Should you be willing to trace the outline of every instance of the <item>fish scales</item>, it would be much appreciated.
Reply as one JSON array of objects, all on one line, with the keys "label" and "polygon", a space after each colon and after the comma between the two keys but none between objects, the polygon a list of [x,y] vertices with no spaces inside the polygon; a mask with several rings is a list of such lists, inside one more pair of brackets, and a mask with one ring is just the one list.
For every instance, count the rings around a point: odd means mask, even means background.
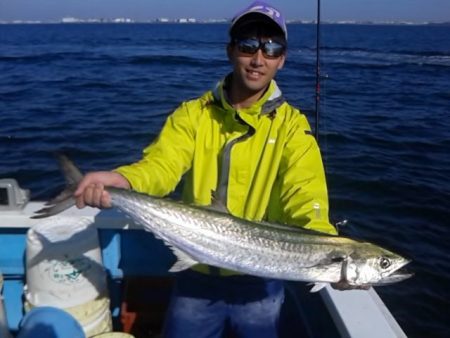
[{"label": "fish scales", "polygon": [[[113,205],[124,212],[147,230],[153,232],[156,237],[161,239],[171,248],[178,259],[170,271],[176,272],[187,269],[196,264],[202,263],[257,276],[300,281],[339,283],[341,288],[361,287],[389,284],[409,278],[412,274],[402,271],[402,267],[409,263],[407,259],[388,250],[368,242],[359,241],[348,238],[323,234],[313,231],[290,226],[261,222],[255,222],[235,217],[225,212],[189,205],[163,198],[158,198],[123,189],[107,187]],[[59,160],[68,183],[67,189],[49,204],[54,204],[36,212],[35,218],[47,217],[59,213],[74,204],[73,191],[83,175],[66,156],[60,156]]]},{"label": "fish scales", "polygon": [[[112,200],[120,209],[133,210],[133,214],[140,215],[136,221],[145,225],[159,237],[176,247],[181,247],[198,262],[259,275],[294,280],[313,281],[320,277],[320,281],[337,282],[341,278],[340,263],[332,265],[328,264],[327,269],[322,269],[321,264],[328,263],[330,255],[351,255],[354,250],[350,244],[358,246],[366,244],[343,238],[335,237],[335,241],[331,241],[332,236],[317,236],[280,226],[271,227],[269,224],[252,222],[231,217],[226,214],[212,210],[191,206],[165,199],[156,198],[127,191],[119,191],[112,189]],[[137,212],[142,207],[146,212]]]},{"label": "fish scales", "polygon": [[[204,217],[205,213],[202,209],[194,208],[189,210],[190,217],[186,217],[186,205],[140,195],[146,203],[137,198],[134,205],[129,201],[133,200],[128,197],[124,199],[121,193],[118,197],[113,193],[112,199],[120,209],[133,209],[136,214],[146,216],[138,218],[138,222],[148,224],[152,231],[172,245],[184,245],[192,250],[186,249],[202,263],[211,263],[224,265],[228,268],[244,267],[248,270],[257,270],[261,271],[263,266],[267,273],[274,270],[277,274],[281,272],[289,279],[295,279],[291,274],[301,266],[302,257],[301,252],[304,246],[297,243],[283,243],[270,238],[260,238],[249,234],[254,229],[250,226],[245,229],[236,225],[237,222],[230,221],[229,216],[213,211],[205,211],[214,217]],[[199,256],[194,246],[209,247],[215,254],[209,259],[205,255]],[[166,211],[169,203],[175,210],[161,212],[163,203]],[[304,262],[313,255],[307,250],[303,250],[307,254],[303,258]],[[171,228],[164,226],[155,229],[155,225],[171,223]],[[146,209],[145,213],[135,212],[142,206]],[[201,215],[197,223],[192,221],[196,215]],[[319,251],[319,259],[325,258],[323,251]],[[154,208],[148,208],[148,203],[154,203]],[[275,264],[280,261],[284,261],[283,265]],[[284,272],[274,266],[280,266]],[[129,195],[135,195],[131,192],[125,193]],[[179,226],[172,226],[177,222]],[[309,267],[315,263],[308,263]],[[255,263],[260,263],[254,268]],[[167,221],[168,217],[172,220]]]}]

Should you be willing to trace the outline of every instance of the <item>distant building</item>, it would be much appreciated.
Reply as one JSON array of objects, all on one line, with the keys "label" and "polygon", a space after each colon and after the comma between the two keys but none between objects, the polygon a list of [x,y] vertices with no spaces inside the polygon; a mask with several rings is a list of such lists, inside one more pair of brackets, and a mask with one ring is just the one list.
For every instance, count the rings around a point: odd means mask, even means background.
[{"label": "distant building", "polygon": [[198,21],[194,18],[181,18],[176,21],[179,23],[195,23]]},{"label": "distant building", "polygon": [[64,23],[79,23],[80,21],[79,19],[72,17],[66,17],[62,18],[61,22]]},{"label": "distant building", "polygon": [[113,19],[113,22],[116,23],[132,23],[133,21],[132,19],[128,18],[117,18]]}]

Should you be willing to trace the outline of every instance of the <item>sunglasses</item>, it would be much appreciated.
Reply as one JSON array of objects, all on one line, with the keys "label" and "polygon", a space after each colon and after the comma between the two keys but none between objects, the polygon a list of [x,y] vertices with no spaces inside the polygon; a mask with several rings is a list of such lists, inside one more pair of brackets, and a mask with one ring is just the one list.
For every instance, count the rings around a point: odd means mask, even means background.
[{"label": "sunglasses", "polygon": [[286,47],[282,43],[276,42],[272,40],[262,41],[260,39],[250,38],[245,39],[239,39],[233,40],[238,49],[242,54],[250,55],[254,55],[261,48],[263,55],[267,58],[277,58],[284,54]]}]

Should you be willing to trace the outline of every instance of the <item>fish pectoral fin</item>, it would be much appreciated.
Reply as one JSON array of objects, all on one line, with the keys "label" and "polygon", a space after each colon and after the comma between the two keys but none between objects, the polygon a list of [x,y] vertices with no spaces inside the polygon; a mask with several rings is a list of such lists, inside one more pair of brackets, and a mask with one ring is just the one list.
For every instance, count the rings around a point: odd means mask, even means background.
[{"label": "fish pectoral fin", "polygon": [[204,208],[212,210],[226,214],[228,214],[230,213],[228,209],[224,203],[217,198],[216,197],[214,193],[212,195],[211,204]]},{"label": "fish pectoral fin", "polygon": [[171,248],[174,254],[177,258],[177,260],[173,266],[169,269],[169,272],[179,272],[188,269],[193,266],[197,264],[199,264],[200,263],[186,253],[180,250],[175,248]]},{"label": "fish pectoral fin", "polygon": [[310,291],[310,293],[314,293],[319,291],[325,287],[328,283],[323,283],[320,282],[316,283],[310,283],[307,285],[313,285],[313,286]]}]

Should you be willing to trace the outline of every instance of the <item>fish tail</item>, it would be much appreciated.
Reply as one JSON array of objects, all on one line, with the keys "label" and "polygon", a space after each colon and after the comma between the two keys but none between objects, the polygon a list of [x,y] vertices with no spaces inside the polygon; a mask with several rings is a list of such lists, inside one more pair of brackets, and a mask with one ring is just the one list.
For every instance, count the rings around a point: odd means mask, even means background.
[{"label": "fish tail", "polygon": [[32,219],[37,219],[49,217],[58,214],[67,209],[75,205],[75,199],[73,195],[79,183],[83,177],[83,175],[80,171],[68,157],[63,154],[58,153],[56,155],[61,169],[64,175],[66,182],[66,186],[64,190],[57,196],[53,199],[47,202],[45,207],[39,210],[35,211],[35,215],[31,216]]}]

